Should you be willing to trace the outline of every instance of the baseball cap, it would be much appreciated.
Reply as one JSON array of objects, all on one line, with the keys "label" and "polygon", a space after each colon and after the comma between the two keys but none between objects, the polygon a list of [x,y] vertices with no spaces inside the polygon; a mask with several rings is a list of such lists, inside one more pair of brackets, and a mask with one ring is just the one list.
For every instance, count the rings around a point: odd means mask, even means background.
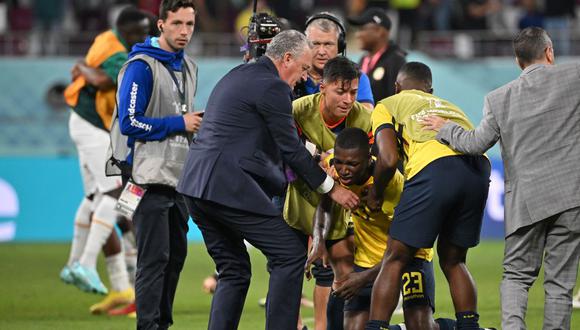
[{"label": "baseball cap", "polygon": [[357,26],[361,26],[370,23],[378,24],[388,30],[390,30],[391,26],[391,21],[386,14],[384,10],[375,7],[371,7],[364,11],[360,16],[348,18],[347,21],[352,25]]}]

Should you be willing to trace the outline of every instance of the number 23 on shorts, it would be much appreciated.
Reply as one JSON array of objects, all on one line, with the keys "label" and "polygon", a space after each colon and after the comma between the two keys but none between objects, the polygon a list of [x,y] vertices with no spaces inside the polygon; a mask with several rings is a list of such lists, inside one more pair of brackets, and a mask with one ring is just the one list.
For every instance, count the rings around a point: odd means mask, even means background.
[{"label": "number 23 on shorts", "polygon": [[423,274],[420,272],[415,271],[411,272],[407,272],[403,273],[402,277],[403,285],[402,290],[404,296],[423,293]]}]

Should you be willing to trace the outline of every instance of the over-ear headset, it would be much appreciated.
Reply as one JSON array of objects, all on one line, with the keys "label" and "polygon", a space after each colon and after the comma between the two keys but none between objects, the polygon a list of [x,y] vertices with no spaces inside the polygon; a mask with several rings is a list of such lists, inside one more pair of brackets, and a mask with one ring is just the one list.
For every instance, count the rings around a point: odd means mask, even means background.
[{"label": "over-ear headset", "polygon": [[308,28],[309,24],[318,19],[327,19],[331,21],[337,25],[339,29],[339,34],[337,42],[338,49],[338,53],[343,54],[341,55],[346,55],[346,31],[345,26],[341,20],[336,16],[329,13],[320,13],[309,17],[305,24],[305,30]]}]

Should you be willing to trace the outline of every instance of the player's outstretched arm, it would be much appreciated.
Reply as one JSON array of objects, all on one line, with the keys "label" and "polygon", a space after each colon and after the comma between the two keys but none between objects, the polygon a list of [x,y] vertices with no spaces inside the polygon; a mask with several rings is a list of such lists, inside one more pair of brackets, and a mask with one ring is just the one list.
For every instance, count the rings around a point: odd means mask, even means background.
[{"label": "player's outstretched arm", "polygon": [[344,299],[350,299],[354,296],[365,286],[369,283],[374,281],[378,275],[381,267],[381,262],[373,267],[362,272],[353,272],[347,275],[347,277],[339,283],[338,288],[332,293],[337,296]]},{"label": "player's outstretched arm", "polygon": [[332,188],[328,193],[328,196],[337,203],[346,209],[352,210],[358,207],[360,203],[360,199],[356,194],[349,190],[341,186],[335,182],[334,186]]},{"label": "player's outstretched arm", "polygon": [[374,183],[370,188],[368,194],[365,199],[366,204],[372,211],[380,209],[383,201],[383,193],[396,171],[399,159],[398,154],[396,132],[391,128],[384,128],[375,133],[375,142],[378,152],[373,175],[374,179]]},{"label": "player's outstretched arm", "polygon": [[83,61],[78,61],[75,65],[72,71],[73,80],[80,75],[84,77],[88,83],[100,90],[106,90],[111,89],[115,87],[115,81],[109,76],[100,68],[94,68],[89,66]]},{"label": "player's outstretched arm", "polygon": [[442,143],[448,145],[455,150],[465,154],[477,155],[481,155],[495,144],[500,139],[500,132],[499,127],[491,110],[488,99],[486,98],[484,104],[483,118],[477,128],[473,130],[466,130],[461,126],[449,120],[436,116],[428,116],[423,119],[423,123],[424,129],[430,129],[438,132],[437,136],[437,140]]},{"label": "player's outstretched arm", "polygon": [[321,259],[324,267],[328,267],[328,252],[326,249],[325,242],[329,234],[332,222],[331,214],[333,202],[327,195],[322,195],[321,200],[315,212],[313,222],[313,236],[312,245],[305,266],[305,273],[308,279],[311,279],[310,267],[316,260]]}]

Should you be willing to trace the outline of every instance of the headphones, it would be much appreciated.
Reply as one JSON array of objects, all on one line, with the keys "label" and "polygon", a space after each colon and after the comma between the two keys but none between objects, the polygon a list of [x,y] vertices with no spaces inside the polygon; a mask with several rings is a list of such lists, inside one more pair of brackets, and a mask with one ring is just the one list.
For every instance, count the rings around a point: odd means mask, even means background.
[{"label": "headphones", "polygon": [[337,25],[339,29],[339,33],[337,43],[338,49],[338,53],[343,54],[341,55],[346,55],[346,30],[344,25],[342,21],[336,16],[332,14],[328,13],[320,13],[309,17],[305,24],[305,31],[314,20],[321,19],[327,19],[331,21]]}]

